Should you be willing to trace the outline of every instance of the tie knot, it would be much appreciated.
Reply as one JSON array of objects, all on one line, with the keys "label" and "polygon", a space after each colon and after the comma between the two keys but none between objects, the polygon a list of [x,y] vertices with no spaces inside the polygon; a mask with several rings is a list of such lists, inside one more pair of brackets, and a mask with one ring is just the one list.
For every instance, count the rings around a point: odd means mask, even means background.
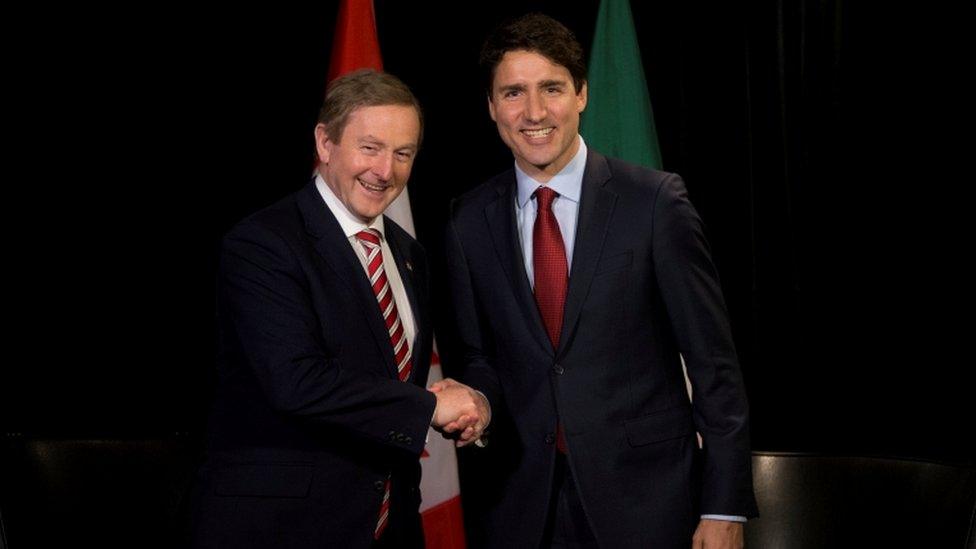
[{"label": "tie knot", "polygon": [[534,194],[538,202],[538,207],[541,209],[549,210],[553,201],[559,194],[551,188],[544,186],[540,186],[535,192]]},{"label": "tie knot", "polygon": [[380,243],[380,234],[378,230],[371,228],[356,233],[356,237],[361,243],[366,244],[372,246],[378,246]]}]

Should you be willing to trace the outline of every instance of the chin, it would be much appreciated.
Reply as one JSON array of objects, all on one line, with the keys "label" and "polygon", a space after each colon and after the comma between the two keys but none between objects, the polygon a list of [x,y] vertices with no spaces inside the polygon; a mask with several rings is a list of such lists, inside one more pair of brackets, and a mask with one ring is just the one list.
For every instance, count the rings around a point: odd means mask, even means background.
[{"label": "chin", "polygon": [[531,165],[541,170],[543,170],[554,162],[555,158],[546,157],[544,158],[535,158],[527,159]]},{"label": "chin", "polygon": [[558,155],[555,151],[541,150],[529,150],[525,156],[525,159],[534,165],[539,166],[547,165],[555,161]]}]

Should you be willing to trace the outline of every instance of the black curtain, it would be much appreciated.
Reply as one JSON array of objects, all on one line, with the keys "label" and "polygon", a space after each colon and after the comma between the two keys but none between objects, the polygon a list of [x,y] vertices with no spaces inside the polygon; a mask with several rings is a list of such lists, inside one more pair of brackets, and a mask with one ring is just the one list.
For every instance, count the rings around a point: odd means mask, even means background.
[{"label": "black curtain", "polygon": [[[965,270],[965,144],[950,130],[967,126],[954,76],[965,71],[939,37],[949,32],[934,9],[904,16],[839,1],[632,2],[666,170],[682,174],[705,222],[723,284],[752,407],[754,449],[886,453],[973,462],[971,376],[968,354],[969,299]],[[13,187],[15,268],[10,269],[16,362],[4,369],[2,429],[6,432],[133,436],[200,429],[212,381],[215,252],[220,236],[237,220],[305,184],[313,164],[311,133],[324,86],[337,5],[326,1],[304,9],[236,6],[233,12],[127,13],[125,23],[66,21],[45,26],[44,39],[24,44],[33,59],[17,61],[23,141],[35,145]],[[504,2],[460,8],[377,0],[376,9],[385,67],[412,86],[424,106],[428,131],[409,186],[419,238],[438,265],[443,260],[441,237],[449,201],[512,163],[488,116],[475,62],[482,39],[501,19],[537,9],[569,25],[588,49],[598,2]],[[444,303],[439,302],[444,358],[452,356]]]}]

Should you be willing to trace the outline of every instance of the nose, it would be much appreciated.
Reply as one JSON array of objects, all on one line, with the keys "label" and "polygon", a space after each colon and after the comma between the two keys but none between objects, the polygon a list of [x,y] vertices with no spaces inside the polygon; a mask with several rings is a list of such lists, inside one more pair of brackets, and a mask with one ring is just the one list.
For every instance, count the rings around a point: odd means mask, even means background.
[{"label": "nose", "polygon": [[545,119],[547,115],[547,110],[546,101],[542,94],[537,92],[532,92],[528,94],[526,110],[525,112],[528,122],[537,123]]},{"label": "nose", "polygon": [[372,166],[372,173],[381,181],[385,182],[392,178],[393,164],[393,152],[384,152],[377,155]]}]

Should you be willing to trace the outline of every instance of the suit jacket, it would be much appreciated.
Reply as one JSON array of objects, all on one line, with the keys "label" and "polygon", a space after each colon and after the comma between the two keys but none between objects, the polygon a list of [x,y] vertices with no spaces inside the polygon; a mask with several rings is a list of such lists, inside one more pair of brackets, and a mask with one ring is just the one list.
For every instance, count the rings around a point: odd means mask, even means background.
[{"label": "suit jacket", "polygon": [[[485,393],[493,408],[492,439],[485,451],[492,452],[492,488],[481,496],[489,503],[484,526],[490,547],[538,547],[543,532],[552,481],[557,417],[561,420],[583,506],[601,547],[687,547],[700,514],[756,515],[747,424],[748,408],[719,283],[697,215],[679,176],[638,167],[589,151],[584,175],[575,246],[558,350],[548,341],[525,270],[514,215],[516,180],[511,169],[456,200],[452,205],[447,247],[452,292],[464,362],[464,381]],[[694,392],[694,404],[689,402],[679,354],[684,356]],[[704,448],[697,448],[696,429],[704,439]]]},{"label": "suit jacket", "polygon": [[392,477],[391,518],[385,535],[404,547],[423,546],[419,514],[419,459],[436,400],[425,388],[432,342],[425,254],[419,244],[391,220],[384,219],[386,236],[417,321],[417,335],[413,344],[413,371],[407,383],[399,380],[389,337],[375,298],[360,261],[312,182],[299,192],[241,222],[225,236],[220,255],[218,294],[219,352],[216,394],[209,420],[207,451],[191,496],[191,535],[195,547],[370,547],[387,477]]}]

